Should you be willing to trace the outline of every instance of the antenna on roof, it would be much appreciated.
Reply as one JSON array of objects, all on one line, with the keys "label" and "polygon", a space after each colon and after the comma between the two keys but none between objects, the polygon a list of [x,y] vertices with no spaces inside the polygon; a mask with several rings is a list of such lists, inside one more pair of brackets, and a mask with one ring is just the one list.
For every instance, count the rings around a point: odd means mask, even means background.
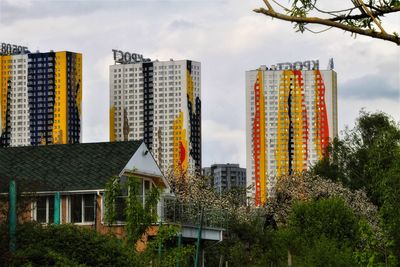
[{"label": "antenna on roof", "polygon": [[333,58],[330,58],[329,60],[327,69],[329,70],[333,70],[334,68],[334,63]]}]

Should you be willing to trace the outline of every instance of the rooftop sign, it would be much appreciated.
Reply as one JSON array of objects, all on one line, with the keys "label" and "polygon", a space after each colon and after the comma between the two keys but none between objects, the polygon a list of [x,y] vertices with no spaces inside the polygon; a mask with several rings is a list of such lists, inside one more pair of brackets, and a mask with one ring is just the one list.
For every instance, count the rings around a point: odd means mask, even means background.
[{"label": "rooftop sign", "polygon": [[29,53],[28,47],[16,45],[14,45],[6,43],[1,43],[0,50],[0,54],[3,55],[12,55]]},{"label": "rooftop sign", "polygon": [[144,58],[143,55],[134,53],[124,52],[119,50],[113,49],[112,48],[113,54],[113,56],[115,63],[128,64],[143,62],[149,62],[152,60],[148,58]]},{"label": "rooftop sign", "polygon": [[277,63],[276,65],[272,65],[271,68],[273,70],[283,70],[287,69],[298,70],[318,70],[319,68],[319,60],[310,60],[306,61],[303,61],[305,62],[297,61],[292,63],[286,62],[288,63]]}]

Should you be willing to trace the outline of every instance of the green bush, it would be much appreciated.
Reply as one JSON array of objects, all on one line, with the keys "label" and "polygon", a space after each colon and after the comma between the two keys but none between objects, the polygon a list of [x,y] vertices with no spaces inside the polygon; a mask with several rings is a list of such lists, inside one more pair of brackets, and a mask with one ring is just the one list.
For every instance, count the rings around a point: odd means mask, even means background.
[{"label": "green bush", "polygon": [[121,240],[109,235],[103,235],[92,229],[88,229],[71,225],[50,225],[45,227],[35,223],[26,223],[17,227],[17,251],[12,255],[8,257],[3,257],[4,264],[10,266],[130,266],[134,265],[136,253],[133,248],[127,247]]}]

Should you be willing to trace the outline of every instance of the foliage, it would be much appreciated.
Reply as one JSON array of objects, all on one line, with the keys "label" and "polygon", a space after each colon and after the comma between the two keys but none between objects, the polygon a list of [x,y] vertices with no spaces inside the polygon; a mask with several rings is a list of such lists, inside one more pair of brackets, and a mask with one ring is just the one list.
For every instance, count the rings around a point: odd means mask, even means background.
[{"label": "foliage", "polygon": [[382,222],[383,228],[386,232],[387,238],[392,241],[391,244],[392,250],[395,254],[398,262],[400,263],[400,198],[400,160],[388,170],[383,177],[380,187],[380,192],[382,195],[382,205],[380,211]]},{"label": "foliage", "polygon": [[266,206],[267,213],[271,215],[279,225],[286,224],[288,216],[294,203],[298,201],[307,201],[328,198],[340,198],[357,214],[364,217],[376,228],[378,224],[378,219],[377,208],[370,201],[363,190],[351,190],[342,185],[340,182],[336,182],[325,179],[307,172],[304,173],[279,177],[277,181],[275,196]]},{"label": "foliage", "polygon": [[112,236],[108,235],[103,235],[91,229],[69,225],[50,225],[46,227],[35,223],[26,223],[17,226],[17,237],[18,245],[16,253],[9,258],[7,265],[14,266],[129,266],[133,259],[130,252],[134,250],[125,246],[123,242]]},{"label": "foliage", "polygon": [[293,260],[294,266],[353,266],[357,264],[353,256],[353,251],[355,251],[358,232],[358,219],[352,210],[347,206],[343,200],[336,198],[330,199],[324,199],[306,202],[298,202],[294,205],[289,217],[286,230],[289,237],[287,245],[289,250],[293,256]]},{"label": "foliage", "polygon": [[[166,226],[161,228],[157,235],[154,239],[149,241],[148,245],[143,252],[136,251],[133,246],[111,235],[104,235],[99,233],[94,229],[71,225],[53,225],[45,226],[35,223],[26,223],[18,226],[17,233],[18,246],[15,254],[7,253],[0,254],[0,266],[90,266],[152,266],[157,267],[174,266],[177,260],[181,261],[181,266],[187,266],[190,260],[194,250],[194,246],[183,246],[179,248],[174,243],[180,228]],[[0,242],[1,247],[8,246],[6,242]],[[162,246],[161,254],[157,253],[160,245]],[[1,235],[6,231],[0,231]]]},{"label": "foliage", "polygon": [[126,207],[125,211],[126,217],[126,227],[128,242],[134,244],[145,234],[151,225],[153,223],[157,222],[157,218],[156,207],[158,202],[160,198],[160,188],[152,187],[145,199],[145,205],[143,205],[142,197],[138,197],[140,188],[141,180],[133,176],[127,176],[127,181],[125,185],[128,191],[128,195],[126,199]]},{"label": "foliage", "polygon": [[[259,208],[257,213],[249,214],[248,221],[243,221],[234,216],[229,218],[224,241],[215,249],[206,250],[207,266],[219,266],[220,261],[228,261],[230,266],[287,266],[288,257],[288,250],[292,256],[293,266],[364,266],[361,256],[369,259],[376,258],[373,262],[377,265],[385,262],[385,246],[381,245],[379,231],[373,231],[370,223],[348,206],[346,202],[339,197],[330,198],[325,196],[318,199],[309,199],[301,201],[293,201],[285,222],[278,225],[270,224],[267,211],[263,208]],[[361,226],[370,230],[366,239],[366,231],[361,235]],[[375,244],[372,240],[379,241]]]},{"label": "foliage", "polygon": [[[207,249],[207,243],[205,246],[207,266],[219,266],[220,262],[228,261],[230,266],[283,266],[287,264],[287,252],[290,245],[297,250],[301,250],[305,257],[301,258],[296,256],[298,266],[318,266],[318,259],[327,264],[333,266],[335,262],[340,266],[355,265],[362,260],[354,256],[362,254],[369,258],[373,256],[372,251],[367,248],[375,246],[378,250],[375,262],[381,262],[386,259],[383,253],[389,244],[380,245],[381,243],[373,245],[369,243],[373,239],[382,241],[382,230],[379,226],[379,220],[376,206],[372,204],[363,189],[351,190],[338,181],[332,181],[322,178],[311,173],[306,172],[290,176],[279,177],[277,181],[275,198],[271,199],[265,207],[244,206],[235,201],[235,194],[229,192],[225,195],[219,195],[213,189],[202,177],[197,176],[190,179],[183,179],[188,183],[184,186],[180,186],[181,191],[177,195],[181,202],[203,204],[207,207],[225,214],[224,218],[226,231],[224,241],[220,243],[214,248],[214,244],[209,244],[213,249]],[[326,203],[319,208],[313,207],[307,216],[314,219],[317,225],[318,220],[321,227],[316,230],[317,235],[308,239],[316,241],[311,249],[304,243],[293,243],[294,238],[292,228],[288,226],[294,204],[299,202],[312,205],[326,199],[335,202],[336,209],[328,207],[331,203]],[[374,229],[370,240],[358,238],[358,218],[364,218],[365,223],[370,229]],[[339,235],[344,228],[349,229],[351,224],[353,234],[346,237],[348,241],[345,245],[341,246],[342,242],[340,238],[332,238],[333,233]],[[323,224],[334,224],[331,235],[325,234]],[[298,215],[306,210],[300,209]],[[344,220],[339,216],[344,215]],[[330,220],[331,215],[335,220]],[[321,213],[311,215],[317,212]],[[334,232],[339,229],[338,233]]]},{"label": "foliage", "polygon": [[[279,19],[291,22],[295,24],[294,28],[299,32],[309,31],[313,33],[320,33],[328,30],[332,28],[337,28],[349,32],[353,35],[359,34],[375,38],[393,42],[400,46],[400,39],[398,33],[395,32],[391,34],[386,31],[382,25],[382,19],[386,15],[392,13],[400,12],[400,0],[371,0],[366,3],[362,0],[353,0],[344,2],[340,1],[337,9],[333,8],[325,9],[326,5],[324,1],[310,0],[293,0],[289,1],[289,6],[285,6],[286,2],[282,4],[274,0],[263,0],[267,8],[260,8],[253,10],[257,13],[260,13],[270,17]],[[309,25],[317,24],[326,26],[324,30],[316,31],[312,30]],[[276,6],[272,6],[272,1]]]},{"label": "foliage", "polygon": [[[227,226],[225,234],[224,240],[216,246],[213,244],[205,244],[206,266],[219,266],[220,262],[228,262],[230,266],[238,267],[245,266],[269,266],[286,260],[286,250],[282,246],[281,237],[277,235],[277,231],[269,227],[265,227],[265,222],[263,213],[255,214],[248,216],[248,221],[242,221],[241,219],[234,216],[228,218]],[[272,265],[274,266],[280,266],[280,265]]]},{"label": "foliage", "polygon": [[[179,204],[197,207],[199,211],[201,207],[205,207],[207,214],[207,218],[213,217],[213,220],[223,222],[228,216],[236,216],[241,222],[249,221],[250,214],[256,214],[258,209],[253,206],[245,206],[244,196],[249,188],[245,188],[243,189],[237,188],[227,191],[222,194],[218,193],[210,184],[207,178],[199,175],[193,175],[185,173],[185,174],[178,175],[170,174],[167,178],[170,184],[174,185],[173,190]],[[193,215],[198,215],[198,211],[197,213]],[[222,226],[224,223],[220,223]]]},{"label": "foliage", "polygon": [[194,252],[194,245],[187,245],[179,247],[176,244],[180,229],[178,227],[166,226],[162,226],[153,240],[149,244],[146,250],[142,254],[140,258],[141,259],[140,266],[149,266],[151,263],[154,266],[164,267],[171,266],[175,266],[176,262],[179,261],[181,266],[188,266],[191,258]]},{"label": "foliage", "polygon": [[368,113],[362,110],[360,116],[357,120],[356,126],[351,130],[347,130],[345,137],[342,141],[333,143],[327,157],[318,163],[313,169],[313,173],[334,181],[340,181],[352,190],[365,189],[370,200],[378,206],[381,223],[380,228],[384,230],[386,241],[381,241],[392,247],[392,251],[399,260],[400,256],[400,235],[398,230],[400,226],[400,130],[399,124],[395,122],[385,114],[380,112],[376,113]]},{"label": "foliage", "polygon": [[340,181],[345,185],[353,189],[365,188],[369,197],[372,199],[375,204],[381,205],[382,202],[381,187],[387,188],[382,182],[382,177],[396,164],[400,161],[400,128],[394,121],[385,114],[380,112],[371,114],[361,110],[360,116],[357,120],[356,126],[351,130],[347,130],[342,141],[335,141],[331,144],[328,155],[313,168],[314,173],[335,181]]},{"label": "foliage", "polygon": [[396,266],[397,261],[395,255],[392,254],[390,250],[391,245],[391,241],[385,238],[382,232],[378,232],[374,231],[370,225],[364,220],[360,220],[358,225],[359,233],[357,240],[358,247],[354,253],[354,257],[357,262],[362,266]]},{"label": "foliage", "polygon": [[115,223],[116,219],[116,201],[117,197],[123,197],[125,200],[125,205],[124,212],[126,220],[125,223],[126,234],[128,243],[134,244],[143,237],[153,223],[157,222],[157,218],[156,207],[159,200],[161,191],[156,187],[151,188],[145,198],[145,203],[143,206],[142,196],[140,192],[142,180],[132,175],[128,175],[123,178],[127,180],[122,183],[120,177],[111,177],[106,185],[105,192],[105,218],[109,225]]},{"label": "foliage", "polygon": [[352,210],[345,204],[343,200],[334,198],[330,199],[324,199],[302,203],[295,203],[288,219],[288,227],[293,232],[293,236],[299,236],[310,242],[317,239],[319,236],[323,235],[329,239],[334,239],[343,243],[348,243],[355,239],[357,224],[356,216],[354,215]]},{"label": "foliage", "polygon": [[116,222],[116,205],[115,201],[117,197],[121,194],[121,189],[119,179],[119,177],[115,176],[117,177],[111,177],[107,183],[106,183],[104,195],[104,205],[105,209],[104,216],[104,221],[108,223],[109,226],[114,223]]}]

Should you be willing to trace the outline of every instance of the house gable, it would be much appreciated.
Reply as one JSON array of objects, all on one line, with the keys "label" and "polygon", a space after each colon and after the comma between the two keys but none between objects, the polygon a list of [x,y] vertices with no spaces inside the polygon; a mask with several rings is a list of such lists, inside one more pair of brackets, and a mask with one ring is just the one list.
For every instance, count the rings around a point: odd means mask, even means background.
[{"label": "house gable", "polygon": [[166,180],[161,171],[154,158],[147,147],[144,142],[139,146],[139,147],[123,169],[121,175],[125,172],[130,172],[139,174],[156,178],[155,181],[158,184],[164,187],[169,188],[168,182]]}]

